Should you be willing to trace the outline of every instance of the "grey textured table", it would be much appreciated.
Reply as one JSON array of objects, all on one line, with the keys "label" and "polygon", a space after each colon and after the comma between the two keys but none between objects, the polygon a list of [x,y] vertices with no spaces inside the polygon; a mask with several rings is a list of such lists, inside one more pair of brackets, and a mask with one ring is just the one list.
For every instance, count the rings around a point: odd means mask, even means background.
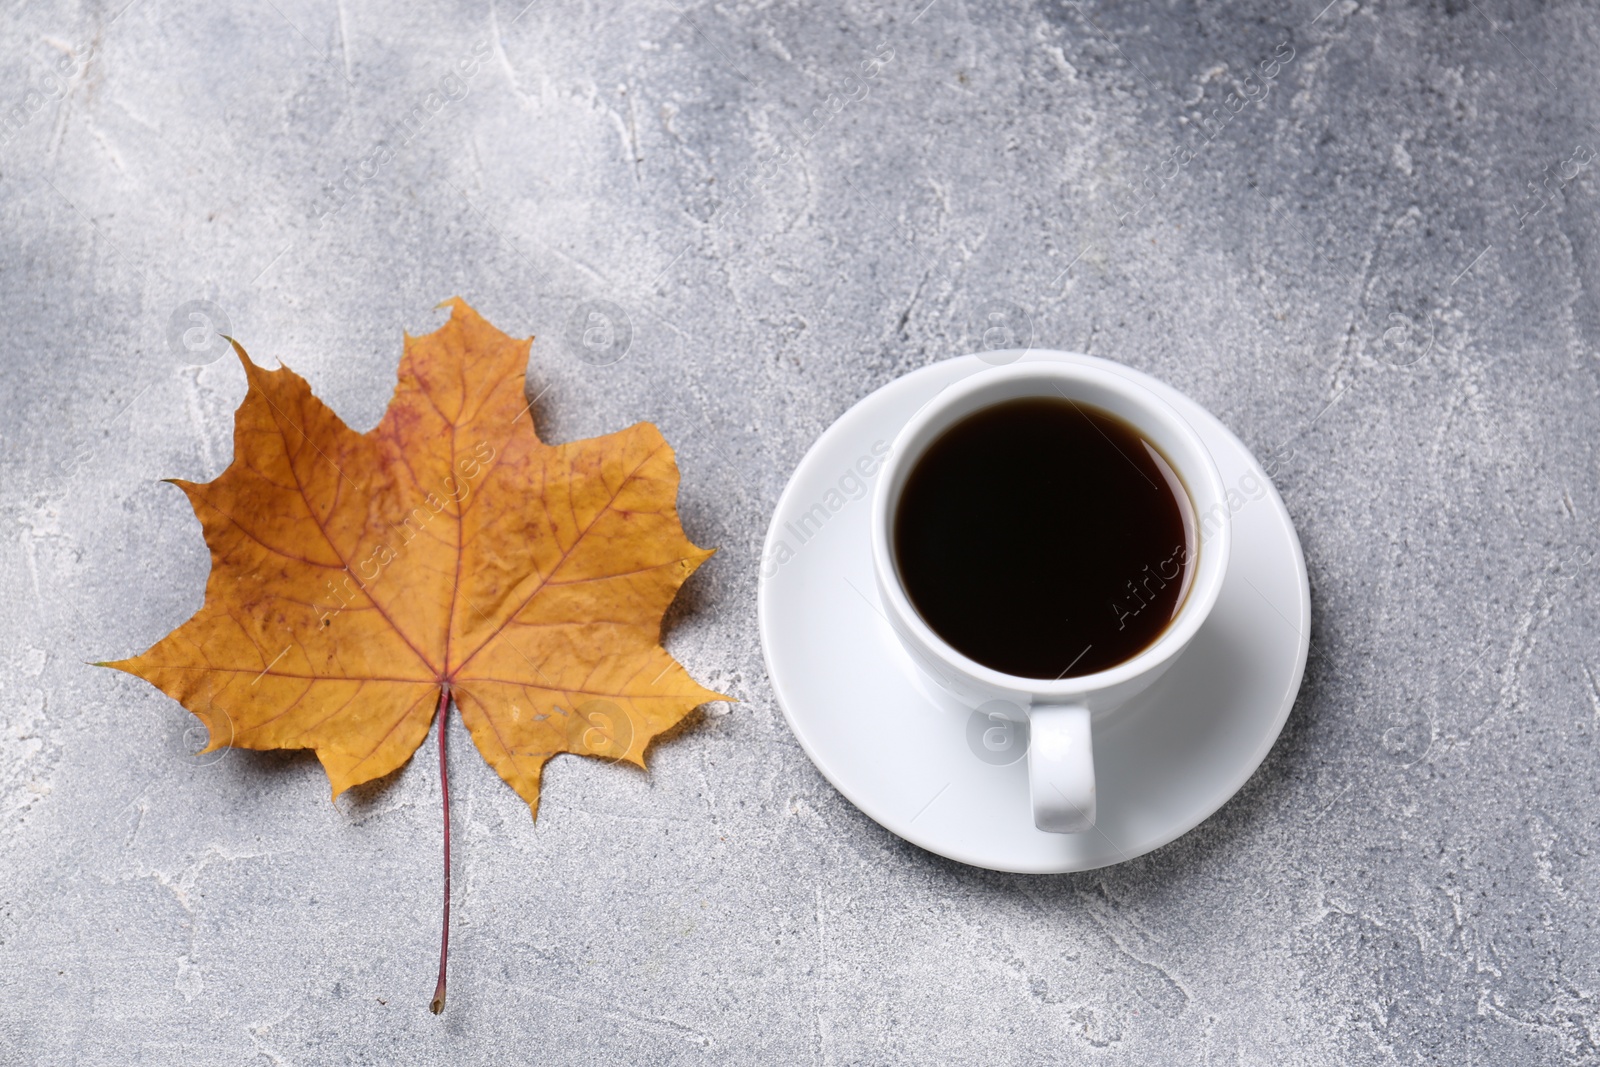
[{"label": "grey textured table", "polygon": [[[0,313],[4,320],[0,572],[0,1060],[8,1064],[679,1063],[1534,1064],[1599,1062],[1597,488],[1596,9],[1577,2],[1022,3],[578,5],[561,0],[420,7],[280,0],[235,4],[15,5],[0,18]],[[757,646],[755,587],[764,524],[789,473],[814,437],[853,402],[898,374],[999,339],[1093,352],[1161,376],[1216,411],[1273,470],[1306,546],[1314,600],[1312,658],[1286,733],[1247,788],[1189,836],[1133,863],[1076,876],[1023,878],[960,867],[895,839],[834,793],[799,750],[774,703]],[[679,451],[686,528],[722,552],[690,582],[668,620],[667,644],[703,682],[738,695],[653,751],[649,774],[568,757],[551,764],[539,823],[456,731],[452,748],[458,863],[450,1008],[429,1016],[438,915],[438,785],[427,747],[394,781],[329,803],[326,779],[310,755],[241,753],[195,760],[191,716],[141,681],[84,664],[143,650],[198,606],[209,560],[174,477],[211,478],[228,462],[242,371],[210,348],[207,321],[299,371],[355,427],[375,424],[391,390],[403,331],[429,332],[458,293],[509,332],[538,334],[528,388],[546,438],[563,441],[653,419]],[[597,309],[615,320],[606,359],[568,339]]]}]

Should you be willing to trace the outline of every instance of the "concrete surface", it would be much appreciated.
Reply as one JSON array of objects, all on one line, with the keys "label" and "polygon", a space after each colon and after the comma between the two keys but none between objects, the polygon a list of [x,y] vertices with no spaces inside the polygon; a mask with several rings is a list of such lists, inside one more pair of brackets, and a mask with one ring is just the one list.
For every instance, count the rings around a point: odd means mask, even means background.
[{"label": "concrete surface", "polygon": [[[1600,962],[1597,392],[1597,11],[1575,0],[967,3],[427,4],[42,0],[0,14],[0,402],[0,576],[0,1060],[7,1064],[1536,1064],[1600,1062]],[[1073,877],[1019,877],[963,868],[898,841],[844,802],[806,761],[775,707],[759,656],[754,604],[760,537],[784,480],[815,435],[855,400],[904,371],[982,346],[990,329],[1107,356],[1166,378],[1217,412],[1274,470],[1306,545],[1316,609],[1307,681],[1284,736],[1247,789],[1193,834],[1134,863]],[[430,331],[458,293],[510,332],[539,334],[528,388],[547,438],[570,440],[651,418],[679,449],[686,528],[721,549],[669,616],[668,645],[703,682],[739,695],[654,751],[649,775],[566,757],[551,767],[538,826],[457,731],[452,748],[458,863],[450,1007],[429,1016],[438,920],[439,822],[431,748],[392,781],[332,804],[311,757],[239,753],[196,760],[188,713],[139,681],[84,664],[143,650],[198,606],[208,557],[186,503],[161,477],[210,478],[226,464],[242,372],[216,355],[207,321],[295,368],[354,426],[372,426],[390,393],[403,330]],[[611,349],[568,343],[596,311],[615,317]]]}]

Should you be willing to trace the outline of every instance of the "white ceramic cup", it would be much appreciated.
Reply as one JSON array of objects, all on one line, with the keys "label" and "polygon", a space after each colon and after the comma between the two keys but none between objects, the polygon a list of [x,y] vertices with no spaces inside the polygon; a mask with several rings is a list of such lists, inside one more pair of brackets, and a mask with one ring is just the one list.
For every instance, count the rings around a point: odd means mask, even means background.
[{"label": "white ceramic cup", "polygon": [[[1169,404],[1141,385],[1106,369],[1061,362],[1026,362],[980,371],[948,387],[921,408],[899,432],[878,480],[872,512],[872,554],[878,590],[891,626],[917,666],[961,704],[975,708],[1000,700],[1026,710],[1029,726],[1028,768],[1035,823],[1040,830],[1065,834],[1092,829],[1097,811],[1091,723],[1111,715],[1154,682],[1173,664],[1208,616],[1220,593],[1228,562],[1231,534],[1225,488],[1211,455],[1195,431]],[[1152,644],[1131,658],[1099,672],[1054,680],[1026,678],[994,670],[953,649],[918,615],[899,578],[893,550],[894,517],[906,479],[930,444],[963,418],[1000,402],[1025,397],[1057,397],[1100,408],[1128,422],[1161,452],[1188,492],[1196,524],[1188,539],[1194,578],[1174,619]]]}]

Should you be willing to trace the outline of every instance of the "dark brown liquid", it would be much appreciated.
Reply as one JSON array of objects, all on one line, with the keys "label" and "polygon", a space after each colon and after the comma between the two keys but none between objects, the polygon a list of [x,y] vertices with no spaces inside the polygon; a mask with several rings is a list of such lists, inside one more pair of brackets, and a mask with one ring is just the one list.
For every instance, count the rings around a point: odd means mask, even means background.
[{"label": "dark brown liquid", "polygon": [[955,649],[992,669],[1035,680],[1073,677],[1107,669],[1140,653],[1158,638],[1183,604],[1197,552],[1193,509],[1185,488],[1163,456],[1133,426],[1099,408],[1064,399],[1028,398],[997,403],[958,422],[933,442],[911,470],[898,503],[892,532],[899,576],[914,606],[931,628]]}]

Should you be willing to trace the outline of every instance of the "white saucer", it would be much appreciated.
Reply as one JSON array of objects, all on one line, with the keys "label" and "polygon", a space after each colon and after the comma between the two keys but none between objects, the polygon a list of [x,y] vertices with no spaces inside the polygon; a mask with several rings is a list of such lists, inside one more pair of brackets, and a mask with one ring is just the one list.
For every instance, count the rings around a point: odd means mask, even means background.
[{"label": "white saucer", "polygon": [[1091,869],[1131,859],[1176,839],[1212,814],[1246,782],[1277,738],[1301,684],[1309,644],[1310,591],[1299,541],[1281,499],[1247,448],[1211,414],[1169,386],[1129,368],[1088,356],[1033,350],[1021,360],[1058,360],[1095,365],[1129,377],[1165,398],[1189,421],[1213,453],[1233,507],[1233,545],[1227,579],[1212,614],[1181,658],[1151,689],[1094,730],[1099,808],[1097,829],[1077,835],[1048,834],[1033,827],[1023,744],[993,752],[980,743],[985,723],[926,688],[880,612],[869,546],[870,499],[879,457],[914,412],[948,384],[1009,358],[1001,353],[957,358],[916,371],[873,392],[836,421],[808,451],[781,497],[766,541],[758,596],[763,650],[773,687],[794,734],[823,775],[845,796],[884,827],[921,847],[960,862],[1009,872],[1054,873]]}]

